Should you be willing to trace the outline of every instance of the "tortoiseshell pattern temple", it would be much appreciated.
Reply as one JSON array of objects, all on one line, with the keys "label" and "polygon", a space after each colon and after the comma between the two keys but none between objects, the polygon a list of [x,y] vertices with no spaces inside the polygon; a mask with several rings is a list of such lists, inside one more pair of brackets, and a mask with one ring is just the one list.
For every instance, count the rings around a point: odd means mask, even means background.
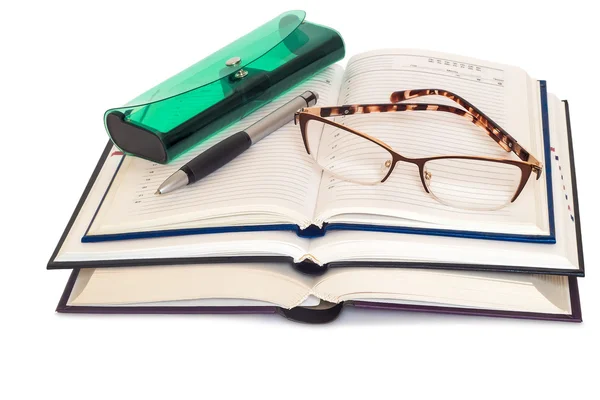
[{"label": "tortoiseshell pattern temple", "polygon": [[[393,92],[390,97],[392,104],[368,104],[346,105],[331,107],[316,107],[304,108],[295,114],[295,120],[300,126],[306,150],[310,154],[307,137],[306,126],[309,120],[313,119],[331,125],[362,137],[386,149],[391,155],[393,159],[392,166],[381,182],[385,182],[391,173],[396,163],[400,161],[416,164],[419,168],[424,190],[429,193],[429,190],[425,181],[424,166],[427,161],[448,158],[458,158],[476,160],[484,160],[515,165],[521,169],[521,180],[511,202],[517,198],[527,182],[532,172],[536,173],[536,179],[541,178],[542,164],[526,150],[510,135],[496,123],[465,99],[450,91],[439,89],[416,89]],[[364,133],[323,118],[356,114],[362,114],[382,112],[401,112],[403,111],[435,111],[451,113],[465,118],[481,128],[507,152],[513,152],[521,161],[488,157],[454,156],[443,156],[413,159],[402,156],[385,143]],[[455,102],[463,108],[439,104],[419,103],[399,103],[415,98],[432,95],[443,96]]]},{"label": "tortoiseshell pattern temple", "polygon": [[490,137],[496,141],[502,148],[508,152],[512,151],[522,160],[540,166],[540,162],[536,159],[527,151],[520,146],[517,141],[502,128],[477,108],[466,100],[458,95],[448,91],[439,89],[416,89],[412,90],[398,91],[391,94],[390,99],[392,103],[396,103],[419,97],[436,95],[445,97],[455,102],[468,111],[466,114],[463,110],[450,111],[468,118],[474,123],[487,131]]}]

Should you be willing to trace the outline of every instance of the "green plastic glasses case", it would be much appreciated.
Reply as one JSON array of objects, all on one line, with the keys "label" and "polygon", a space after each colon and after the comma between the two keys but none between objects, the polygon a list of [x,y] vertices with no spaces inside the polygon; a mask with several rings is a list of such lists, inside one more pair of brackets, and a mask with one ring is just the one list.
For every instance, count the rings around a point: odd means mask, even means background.
[{"label": "green plastic glasses case", "polygon": [[304,21],[305,13],[301,11],[291,11],[282,14],[232,43],[142,94],[124,106],[107,110],[104,116],[105,127],[114,144],[126,153],[160,163],[168,163],[198,143],[247,115],[320,70],[343,58],[345,53],[343,40],[335,30]]}]

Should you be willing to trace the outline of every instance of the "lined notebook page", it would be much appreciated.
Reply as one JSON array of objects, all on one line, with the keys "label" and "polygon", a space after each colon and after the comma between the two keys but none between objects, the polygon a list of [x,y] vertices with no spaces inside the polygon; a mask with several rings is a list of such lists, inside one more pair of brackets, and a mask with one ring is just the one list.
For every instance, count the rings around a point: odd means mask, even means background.
[{"label": "lined notebook page", "polygon": [[[519,69],[493,64],[483,64],[456,57],[449,59],[440,54],[416,51],[406,54],[400,50],[367,52],[351,59],[346,70],[340,91],[339,104],[390,103],[390,93],[397,90],[434,88],[450,90],[467,99],[509,132],[527,149],[532,141],[528,109],[527,75]],[[366,224],[371,217],[365,214],[378,214],[441,224],[468,224],[474,229],[483,222],[488,230],[492,224],[536,224],[536,202],[534,194],[535,183],[533,176],[516,202],[505,208],[495,211],[467,211],[443,205],[424,191],[416,165],[401,162],[397,164],[392,174],[385,183],[369,186],[339,181],[326,174],[323,175],[317,208],[317,220],[336,221],[336,215],[345,214],[339,221],[347,220],[350,213],[357,222],[362,218]],[[498,144],[486,135],[483,129],[456,115],[440,112],[420,111],[416,112],[375,113],[337,117],[335,121],[380,139],[405,157],[419,157],[449,155],[476,155],[517,159],[513,154],[503,151]],[[408,101],[454,105],[458,104],[440,96],[429,96]],[[322,142],[319,151],[327,151],[328,144]],[[456,171],[468,175],[474,171]],[[403,221],[404,226],[411,221]]]},{"label": "lined notebook page", "polygon": [[154,194],[160,184],[185,163],[206,149],[234,133],[242,130],[306,90],[312,90],[320,93],[319,104],[334,104],[337,99],[343,69],[334,65],[287,93],[277,100],[253,113],[223,132],[207,140],[172,164],[162,165],[133,157],[126,157],[90,230],[90,234],[129,232],[165,227],[200,227],[287,223],[294,223],[304,227],[311,223],[315,206],[321,171],[305,152],[298,127],[292,122],[267,137],[225,166],[197,183],[168,194],[159,196]]}]

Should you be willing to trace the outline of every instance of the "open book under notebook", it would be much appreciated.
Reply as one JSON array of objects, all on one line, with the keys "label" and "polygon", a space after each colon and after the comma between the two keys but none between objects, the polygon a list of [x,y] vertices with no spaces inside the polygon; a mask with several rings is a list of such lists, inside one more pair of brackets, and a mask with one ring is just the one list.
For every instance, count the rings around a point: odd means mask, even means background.
[{"label": "open book under notebook", "polygon": [[327,322],[322,319],[317,320],[310,310],[318,310],[322,302],[333,304],[346,303],[352,305],[360,303],[366,308],[382,308],[527,318],[551,319],[569,321],[581,321],[575,277],[544,275],[480,272],[377,268],[342,268],[329,271],[322,276],[309,276],[294,270],[289,263],[225,263],[221,264],[183,265],[125,268],[92,268],[76,270],[75,278],[70,280],[57,311],[61,312],[116,313],[257,313],[268,312],[268,307],[280,307],[283,311],[302,307],[307,314],[304,318],[294,318],[306,322]]},{"label": "open book under notebook", "polygon": [[[550,145],[545,85],[530,78],[519,68],[426,51],[386,50],[367,53],[352,57],[345,71],[337,66],[331,67],[198,147],[171,165],[157,165],[145,160],[123,156],[100,206],[83,239],[87,242],[204,233],[271,230],[294,230],[307,237],[331,234],[332,230],[363,230],[444,235],[477,238],[554,243],[555,239],[551,192],[551,165],[548,161]],[[399,163],[386,181],[377,185],[362,185],[337,179],[321,168],[306,152],[298,127],[291,123],[274,133],[218,171],[193,185],[163,196],[153,195],[161,182],[188,160],[225,137],[248,126],[294,96],[308,89],[320,94],[319,105],[390,103],[391,92],[416,88],[441,88],[457,93],[481,110],[508,132],[544,165],[542,179],[531,178],[517,199],[504,208],[491,211],[459,208],[441,203],[424,190],[417,170],[409,164]],[[399,112],[341,116],[334,119],[383,141],[407,157],[426,157],[443,155],[482,156],[517,159],[515,155],[504,150],[479,127],[464,118],[441,112]],[[427,96],[413,101],[433,103],[460,108],[457,104],[442,96]],[[460,173],[473,174],[477,180],[477,169]],[[504,177],[499,173],[498,184],[502,186]],[[323,138],[321,148],[330,145]],[[473,197],[489,195],[477,193]]]}]

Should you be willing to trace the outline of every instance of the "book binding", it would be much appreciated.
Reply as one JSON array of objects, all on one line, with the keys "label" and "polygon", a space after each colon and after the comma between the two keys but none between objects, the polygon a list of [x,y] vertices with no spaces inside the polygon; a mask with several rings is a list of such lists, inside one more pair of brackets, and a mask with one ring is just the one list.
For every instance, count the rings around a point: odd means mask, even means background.
[{"label": "book binding", "polygon": [[582,316],[578,286],[576,277],[569,277],[570,299],[572,310],[571,315],[494,310],[454,307],[446,307],[430,305],[404,304],[352,300],[335,304],[322,301],[317,307],[295,307],[290,309],[274,306],[189,306],[185,307],[165,306],[148,306],[144,307],[124,306],[117,307],[103,306],[69,306],[67,303],[76,281],[80,269],[74,269],[71,274],[63,293],[56,308],[56,312],[63,313],[108,314],[278,314],[292,321],[313,324],[321,324],[331,322],[340,316],[344,308],[353,307],[363,310],[383,310],[479,316],[575,322],[582,322]]}]

